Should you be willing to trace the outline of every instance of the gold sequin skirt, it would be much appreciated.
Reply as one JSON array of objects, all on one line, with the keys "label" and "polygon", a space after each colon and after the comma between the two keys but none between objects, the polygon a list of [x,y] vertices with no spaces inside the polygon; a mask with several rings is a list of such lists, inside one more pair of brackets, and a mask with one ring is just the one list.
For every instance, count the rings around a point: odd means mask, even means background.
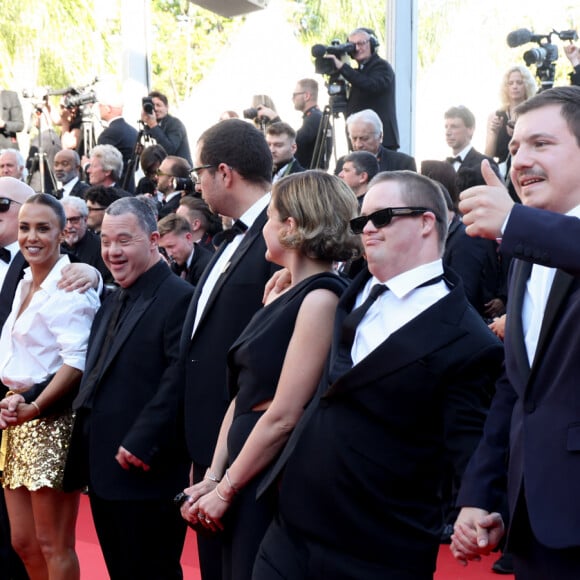
[{"label": "gold sequin skirt", "polygon": [[3,488],[15,489],[22,486],[33,492],[43,487],[62,489],[64,470],[74,423],[74,412],[70,410],[60,414],[32,420],[17,426],[8,428],[4,431],[3,436],[7,438],[6,445],[6,456],[3,477]]}]

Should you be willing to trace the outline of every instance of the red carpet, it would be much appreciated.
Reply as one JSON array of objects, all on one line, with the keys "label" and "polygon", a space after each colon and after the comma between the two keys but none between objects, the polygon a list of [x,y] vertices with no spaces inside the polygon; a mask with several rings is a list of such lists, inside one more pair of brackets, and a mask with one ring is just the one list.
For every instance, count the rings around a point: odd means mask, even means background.
[{"label": "red carpet", "polygon": [[[80,561],[82,580],[106,580],[108,576],[91,518],[89,503],[87,496],[81,496],[79,519],[77,525],[77,551]],[[435,580],[499,580],[503,578],[512,580],[514,576],[500,576],[491,572],[491,564],[497,559],[495,555],[484,559],[478,563],[471,563],[467,567],[463,567],[452,558],[448,546],[445,545],[441,547]],[[184,580],[200,580],[199,566],[196,547],[195,535],[192,531],[188,530],[182,561]]]}]

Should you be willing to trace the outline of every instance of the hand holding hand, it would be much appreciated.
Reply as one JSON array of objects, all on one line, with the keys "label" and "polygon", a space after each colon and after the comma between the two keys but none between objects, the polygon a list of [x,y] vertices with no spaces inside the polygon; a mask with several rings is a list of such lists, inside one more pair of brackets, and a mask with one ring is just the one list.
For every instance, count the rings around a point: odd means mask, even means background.
[{"label": "hand holding hand", "polygon": [[450,549],[454,557],[465,565],[471,560],[479,560],[481,555],[487,555],[497,546],[504,532],[504,525],[501,515],[496,512],[490,513],[483,509],[468,507],[463,507],[454,525],[454,533],[451,537]]}]

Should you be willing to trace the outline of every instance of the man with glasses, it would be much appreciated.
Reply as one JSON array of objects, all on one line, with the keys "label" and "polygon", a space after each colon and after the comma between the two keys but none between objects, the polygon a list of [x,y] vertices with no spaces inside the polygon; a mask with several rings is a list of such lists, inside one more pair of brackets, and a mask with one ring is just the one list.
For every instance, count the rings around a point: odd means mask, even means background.
[{"label": "man with glasses", "polygon": [[77,261],[91,265],[96,268],[100,272],[105,284],[113,284],[113,278],[110,272],[106,267],[101,256],[101,244],[99,235],[95,233],[88,228],[87,218],[89,213],[86,202],[78,197],[70,196],[60,201],[65,211],[66,220],[66,224],[64,232],[65,237],[61,245],[63,251],[75,257]]},{"label": "man with glasses", "polygon": [[444,465],[450,461],[460,475],[480,437],[494,380],[500,371],[503,354],[501,344],[469,304],[456,274],[443,268],[441,259],[447,231],[446,207],[438,184],[427,178],[408,171],[377,174],[363,201],[362,216],[351,221],[352,232],[361,235],[368,265],[353,281],[338,304],[331,356],[317,394],[263,486],[268,487],[285,467],[280,483],[279,514],[268,531],[255,564],[253,580],[320,578],[364,578],[368,580],[432,580],[443,522],[440,495]]},{"label": "man with glasses", "polygon": [[121,191],[113,187],[95,186],[86,190],[85,197],[88,211],[87,220],[87,224],[90,230],[98,234],[100,233],[105,210],[115,201],[122,196]]},{"label": "man with glasses", "polygon": [[176,187],[176,178],[181,179],[190,179],[191,166],[186,159],[179,157],[170,155],[163,160],[157,172],[157,189],[162,195],[161,204],[158,211],[159,219],[177,211],[181,197],[188,192],[182,187]]},{"label": "man with glasses", "polygon": [[359,65],[356,69],[343,62],[333,55],[325,56],[333,61],[337,70],[350,84],[350,88],[346,111],[347,116],[365,109],[372,109],[378,114],[382,122],[384,130],[382,138],[382,143],[386,148],[395,150],[399,149],[399,135],[396,115],[395,92],[395,74],[391,65],[375,52],[379,44],[373,31],[367,28],[357,28],[348,36],[348,42],[355,46],[355,50],[352,56]]}]

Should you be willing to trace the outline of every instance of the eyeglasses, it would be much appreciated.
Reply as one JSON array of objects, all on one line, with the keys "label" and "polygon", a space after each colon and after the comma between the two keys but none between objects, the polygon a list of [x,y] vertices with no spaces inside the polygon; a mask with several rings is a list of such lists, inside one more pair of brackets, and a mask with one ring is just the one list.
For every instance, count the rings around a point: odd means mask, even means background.
[{"label": "eyeglasses", "polygon": [[158,169],[158,170],[155,171],[155,173],[157,176],[161,176],[176,177],[171,174],[165,173]]},{"label": "eyeglasses", "polygon": [[106,207],[88,207],[88,212],[103,211],[107,209]]},{"label": "eyeglasses", "polygon": [[1,197],[0,200],[0,213],[3,213],[8,212],[11,203],[16,203],[20,205],[21,205],[21,203],[11,199],[3,197]]},{"label": "eyeglasses", "polygon": [[195,181],[199,181],[200,177],[200,171],[211,168],[216,168],[219,166],[212,164],[207,164],[195,167],[190,171],[190,175]]},{"label": "eyeglasses", "polygon": [[67,217],[66,219],[66,223],[69,223],[74,225],[78,225],[81,221],[83,218],[83,216],[75,216],[71,217]]},{"label": "eyeglasses", "polygon": [[367,40],[360,41],[352,43],[353,45],[354,43],[355,47],[360,48],[364,46],[369,43],[369,42],[368,38]]},{"label": "eyeglasses", "polygon": [[[393,208],[387,208],[376,211],[368,215],[361,216],[350,220],[350,225],[351,231],[355,234],[362,234],[365,226],[370,220],[376,229],[385,227],[391,223],[393,217],[413,217],[428,212],[434,213],[432,209],[423,207],[395,207]],[[441,219],[435,214],[437,221]]]},{"label": "eyeglasses", "polygon": [[295,92],[292,94],[292,98],[295,98],[296,96],[305,94],[305,92]]}]

